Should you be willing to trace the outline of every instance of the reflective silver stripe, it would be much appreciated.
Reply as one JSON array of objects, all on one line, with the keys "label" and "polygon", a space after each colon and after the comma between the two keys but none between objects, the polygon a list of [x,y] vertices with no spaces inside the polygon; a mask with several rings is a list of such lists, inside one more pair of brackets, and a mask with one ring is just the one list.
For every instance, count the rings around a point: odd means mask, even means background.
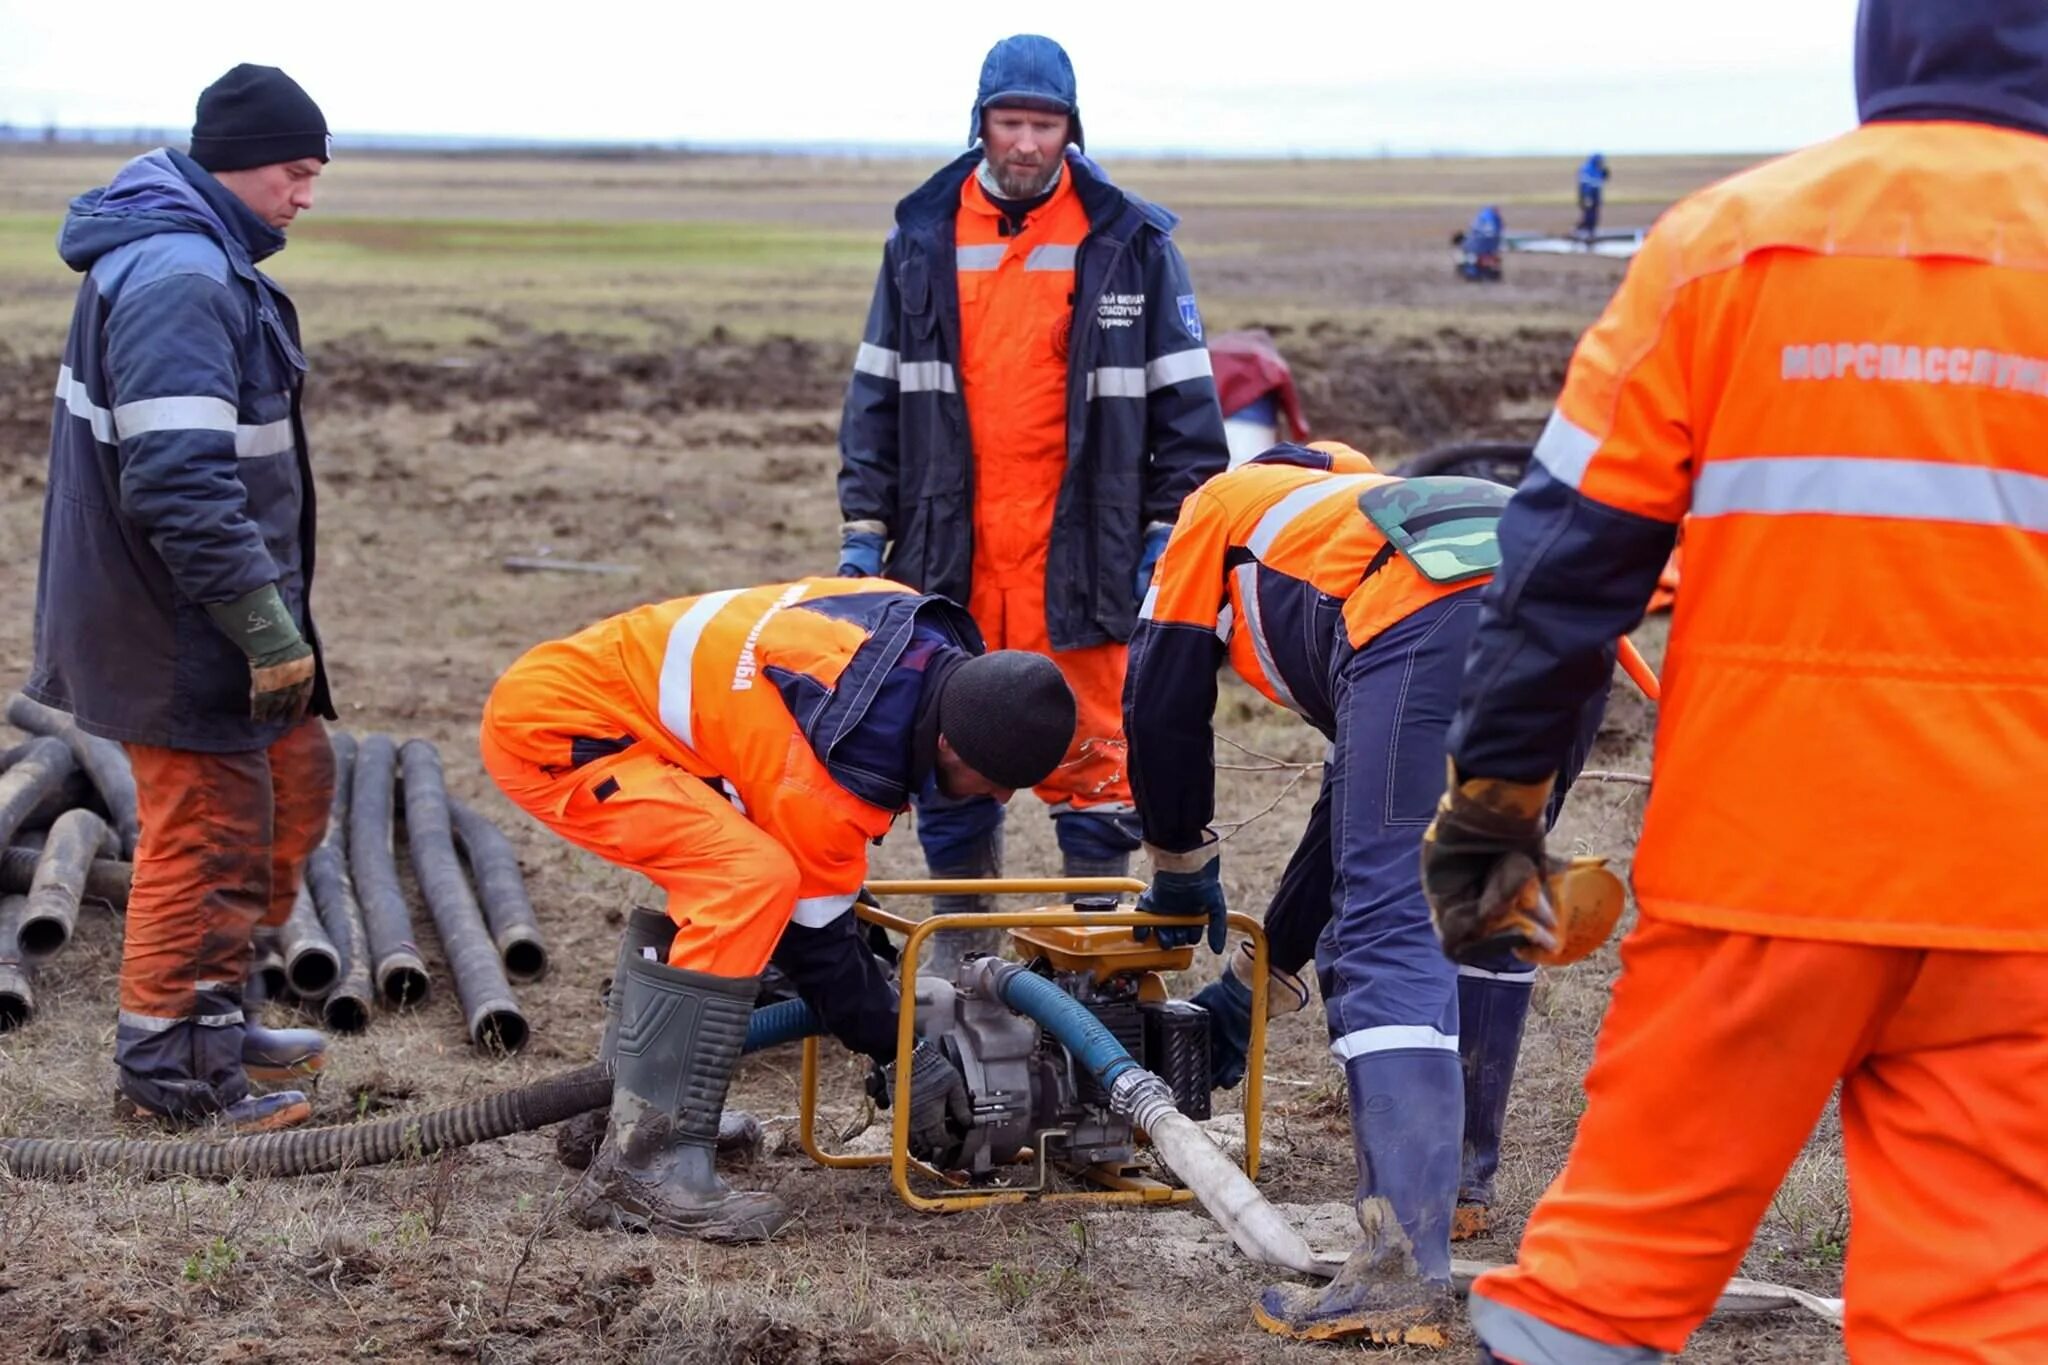
[{"label": "reflective silver stripe", "polygon": [[961,272],[983,272],[994,271],[1001,263],[1008,249],[1006,242],[997,244],[956,247],[956,258],[957,270]]},{"label": "reflective silver stripe", "polygon": [[238,425],[235,429],[237,458],[260,458],[291,451],[295,446],[291,420],[287,417],[270,423],[258,425]]},{"label": "reflective silver stripe", "polygon": [[195,430],[234,432],[237,427],[237,409],[231,401],[207,396],[165,396],[121,404],[113,409],[114,425],[119,436],[124,439],[157,432]]},{"label": "reflective silver stripe", "polygon": [[1227,645],[1235,623],[1231,606],[1226,602],[1219,609],[1215,629],[1216,637]]},{"label": "reflective silver stripe", "polygon": [[894,382],[898,378],[900,352],[862,341],[857,349],[855,361],[855,371]]},{"label": "reflective silver stripe", "polygon": [[1692,514],[1702,518],[1741,513],[1833,515],[1935,521],[2011,528],[2048,534],[2048,477],[2011,470],[1936,462],[1837,456],[1793,456],[1714,460],[1702,466],[1694,488]]},{"label": "reflective silver stripe", "polygon": [[900,366],[900,384],[902,392],[936,391],[954,394],[957,390],[954,366],[942,360],[902,362]]},{"label": "reflective silver stripe", "polygon": [[1305,713],[1277,669],[1264,632],[1262,616],[1257,595],[1257,562],[1237,565],[1233,572],[1243,615],[1242,623],[1250,637],[1259,666],[1279,701],[1289,709],[1301,714]]},{"label": "reflective silver stripe", "polygon": [[1100,367],[1087,374],[1084,388],[1086,401],[1093,401],[1097,398],[1143,398],[1146,394],[1146,369],[1139,367]]},{"label": "reflective silver stripe", "polygon": [[1148,586],[1138,614],[1138,620],[1152,620],[1159,594],[1159,589],[1156,583]]},{"label": "reflective silver stripe", "polygon": [[55,389],[55,397],[63,402],[72,416],[88,422],[97,441],[110,444],[116,440],[113,417],[109,410],[93,403],[83,382],[78,380],[67,365],[62,365]]},{"label": "reflective silver stripe", "polygon": [[1511,984],[1530,985],[1537,979],[1538,970],[1532,967],[1524,971],[1502,972],[1491,971],[1473,966],[1460,964],[1457,969],[1457,975],[1461,977],[1499,981]]},{"label": "reflective silver stripe", "polygon": [[168,1018],[138,1014],[123,1010],[118,1012],[117,1020],[120,1025],[151,1033],[160,1033],[185,1024],[191,1024],[203,1027],[221,1027],[245,1022],[245,1015],[240,1009],[217,1014]]},{"label": "reflective silver stripe", "polygon": [[1574,488],[1579,488],[1591,459],[1600,444],[1599,439],[1570,421],[1558,409],[1554,409],[1534,449],[1534,458],[1560,481]]},{"label": "reflective silver stripe", "polygon": [[238,990],[242,989],[243,983],[223,980],[200,980],[194,982],[194,990],[202,992],[209,991]]},{"label": "reflective silver stripe", "polygon": [[1456,1052],[1458,1047],[1457,1035],[1444,1033],[1430,1026],[1418,1025],[1384,1025],[1354,1031],[1341,1036],[1331,1044],[1331,1053],[1341,1061],[1364,1055],[1399,1050],[1442,1050]]},{"label": "reflective silver stripe", "polygon": [[1078,245],[1040,245],[1032,249],[1026,259],[1024,268],[1028,271],[1071,271],[1075,267]]},{"label": "reflective silver stripe", "polygon": [[850,911],[856,899],[853,894],[837,895],[805,898],[797,900],[791,922],[808,928],[821,928],[835,921]]},{"label": "reflective silver stripe", "polygon": [[691,606],[672,627],[666,645],[658,689],[658,712],[664,727],[687,747],[696,747],[692,727],[692,670],[693,658],[704,628],[716,614],[735,599],[744,590],[735,589],[707,594]]},{"label": "reflective silver stripe", "polygon": [[1246,545],[1255,557],[1264,558],[1278,537],[1295,517],[1326,498],[1346,494],[1375,476],[1359,474],[1320,479],[1297,489],[1277,502],[1262,515]]},{"label": "reflective silver stripe", "polygon": [[1210,353],[1204,348],[1198,347],[1160,357],[1148,363],[1145,368],[1146,385],[1148,392],[1193,379],[1213,376],[1213,368]]},{"label": "reflective silver stripe", "polygon": [[1495,1355],[1527,1365],[1656,1365],[1666,1359],[1664,1353],[1650,1348],[1611,1345],[1556,1326],[1475,1292],[1469,1299],[1470,1320],[1481,1341]]}]

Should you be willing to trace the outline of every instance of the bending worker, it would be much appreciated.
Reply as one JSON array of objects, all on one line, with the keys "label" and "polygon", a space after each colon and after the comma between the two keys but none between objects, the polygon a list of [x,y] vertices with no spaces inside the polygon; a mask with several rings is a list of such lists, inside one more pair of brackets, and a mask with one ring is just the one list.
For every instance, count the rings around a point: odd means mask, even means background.
[{"label": "bending worker", "polygon": [[1578,170],[1577,177],[1578,206],[1581,216],[1575,230],[1578,236],[1590,238],[1597,234],[1605,186],[1610,176],[1609,169],[1603,155],[1596,152],[1588,157]]},{"label": "bending worker", "polygon": [[[1084,155],[1074,73],[1065,52],[1049,38],[1023,34],[998,42],[985,59],[970,123],[970,148],[899,204],[841,419],[839,494],[844,521],[840,573],[883,575],[966,604],[992,647],[1025,649],[1053,659],[1075,692],[1080,719],[1072,750],[1037,792],[1052,807],[1065,876],[1124,875],[1136,843],[1119,721],[1128,639],[1145,582],[1185,495],[1227,463],[1227,444],[1192,284],[1171,236],[1174,216],[1118,188]],[[919,806],[918,830],[933,876],[977,878],[1000,871],[1001,808],[981,801]],[[964,949],[994,945],[957,932],[935,938],[932,969],[944,975]],[[938,897],[938,912],[978,909],[975,897]]]},{"label": "bending worker", "polygon": [[[997,802],[1046,778],[1072,740],[1075,703],[1051,662],[1016,650],[985,654],[971,618],[955,604],[884,581],[830,578],[720,592],[637,608],[527,652],[495,685],[482,720],[483,765],[511,799],[565,839],[662,886],[674,931],[664,955],[623,944],[616,983],[615,1089],[607,1133],[578,1193],[585,1224],[737,1241],[769,1237],[789,1216],[775,1196],[730,1190],[712,1169],[720,1114],[754,1004],[759,975],[772,956],[834,1036],[880,1063],[896,1057],[896,991],[860,937],[852,907],[866,877],[867,852],[921,788]],[[912,1064],[912,1139],[922,1156],[943,1151],[968,1121],[963,1080],[936,1049],[921,1041]]]},{"label": "bending worker", "polygon": [[1557,932],[1527,884],[1545,854],[1536,822],[1574,706],[1607,675],[1613,638],[1641,616],[1686,513],[1686,577],[1671,626],[1651,794],[1633,872],[1640,912],[1585,1084],[1588,1101],[1565,1169],[1534,1210],[1514,1266],[1476,1281],[1471,1316],[1492,1360],[1588,1365],[1662,1361],[1708,1313],[1837,1086],[1854,1228],[1846,1259],[1846,1346],[1853,1360],[2022,1362],[2048,1359],[2048,937],[2037,867],[2048,829],[2038,792],[2048,761],[2048,310],[2048,220],[2048,10],[2029,0],[1959,6],[1864,0],[1858,30],[1860,129],[1707,188],[1661,218],[1600,322],[1582,338],[1536,460],[1500,524],[1505,564],[1487,598],[1451,740],[1452,779],[1423,872],[1449,953],[1546,944]]},{"label": "bending worker", "polygon": [[[1279,446],[1203,486],[1183,506],[1134,635],[1124,714],[1140,821],[1156,873],[1142,906],[1163,914],[1210,915],[1210,947],[1223,949],[1225,905],[1213,819],[1212,721],[1224,658],[1260,693],[1301,715],[1331,741],[1323,786],[1267,922],[1276,962],[1289,973],[1315,954],[1334,1052],[1345,1065],[1358,1167],[1359,1252],[1327,1294],[1277,1286],[1262,1297],[1257,1319],[1274,1333],[1307,1338],[1354,1335],[1389,1343],[1441,1344],[1452,1306],[1448,1237],[1460,1184],[1461,1131],[1475,1127],[1494,1154],[1535,969],[1502,951],[1461,977],[1438,951],[1416,873],[1420,839],[1441,781],[1440,754],[1481,592],[1498,560],[1492,528],[1510,490],[1478,479],[1388,477],[1350,448]],[[1237,1036],[1234,1065],[1241,1071],[1250,1004],[1241,957],[1201,998]],[[1486,1081],[1467,1119],[1460,1046],[1470,1048]],[[1597,724],[1600,700],[1583,706],[1585,734]],[[1476,1014],[1482,1026],[1461,1034],[1460,1011]],[[1576,767],[1562,739],[1556,761]]]},{"label": "bending worker", "polygon": [[83,278],[57,384],[35,618],[35,659],[25,693],[75,717],[81,730],[123,744],[135,774],[141,828],[127,906],[114,1045],[119,1110],[175,1127],[211,1121],[247,1133],[303,1123],[312,1106],[296,1088],[252,1094],[251,1081],[283,1084],[321,1070],[326,1040],[314,1029],[267,1030],[258,1021],[250,943],[259,925],[282,926],[294,902],[303,865],[326,831],[335,765],[321,719],[335,717],[310,601],[315,559],[314,477],[301,409],[305,369],[295,305],[257,265],[280,251],[330,157],[323,111],[283,70],[243,63],[201,92],[188,154],[161,148],[126,163],[108,186],[78,197],[58,239],[61,255]]}]

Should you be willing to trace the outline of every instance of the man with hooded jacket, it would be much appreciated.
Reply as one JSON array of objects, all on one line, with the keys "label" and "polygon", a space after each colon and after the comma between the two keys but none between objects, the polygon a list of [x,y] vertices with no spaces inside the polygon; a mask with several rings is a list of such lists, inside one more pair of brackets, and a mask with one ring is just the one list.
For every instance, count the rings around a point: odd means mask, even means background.
[{"label": "man with hooded jacket", "polygon": [[325,1041],[313,1030],[264,1030],[245,1011],[252,932],[289,914],[304,861],[324,833],[333,781],[332,755],[319,717],[334,717],[308,601],[314,566],[314,491],[300,403],[305,366],[293,303],[256,265],[280,249],[330,155],[320,108],[280,69],[239,64],[200,94],[189,155],[161,148],[126,164],[109,185],[76,199],[58,241],[63,260],[84,275],[57,380],[28,695],[74,715],[84,731],[123,743],[136,772],[141,830],[127,910],[116,1037],[117,1089],[127,1110],[179,1125],[213,1117],[242,1130],[282,1127],[311,1115],[300,1091],[251,1095],[249,1079],[282,1081],[318,1070]]},{"label": "man with hooded jacket", "polygon": [[1705,189],[1663,216],[1601,321],[1582,338],[1536,460],[1499,524],[1504,563],[1486,597],[1450,739],[1451,783],[1425,845],[1423,878],[1445,947],[1454,957],[1520,943],[1544,950],[1559,930],[1529,885],[1546,858],[1538,816],[1574,706],[1612,667],[1612,641],[1643,614],[1684,517],[1687,565],[1666,654],[1654,786],[1633,871],[1640,909],[1585,1086],[1588,1100],[1566,1168],[1535,1208],[1513,1266],[1474,1283],[1471,1314],[1489,1360],[1548,1365],[1629,1365],[1677,1353],[1739,1264],[1785,1173],[1837,1090],[1854,1226],[1844,1275],[1846,1348],[1857,1361],[2048,1360],[2048,921],[2036,869],[2047,832],[2038,792],[2048,761],[2048,376],[2048,11],[2034,0],[1864,0],[1857,22],[1859,129]]},{"label": "man with hooded jacket", "polygon": [[[989,645],[1049,655],[1073,688],[1081,720],[1072,751],[1037,793],[1052,807],[1065,875],[1123,875],[1138,844],[1119,723],[1126,648],[1150,572],[1187,494],[1227,464],[1227,447],[1200,316],[1184,262],[1170,238],[1175,216],[1116,187],[1084,154],[1073,66],[1055,41],[1020,34],[997,42],[983,63],[966,152],[899,204],[842,416],[839,494],[844,521],[840,573],[884,575],[968,605]],[[920,805],[919,834],[934,876],[987,876],[999,870],[1001,808],[983,801]],[[972,945],[956,933],[934,943],[938,968]],[[938,897],[938,912],[975,909],[974,897]]]}]

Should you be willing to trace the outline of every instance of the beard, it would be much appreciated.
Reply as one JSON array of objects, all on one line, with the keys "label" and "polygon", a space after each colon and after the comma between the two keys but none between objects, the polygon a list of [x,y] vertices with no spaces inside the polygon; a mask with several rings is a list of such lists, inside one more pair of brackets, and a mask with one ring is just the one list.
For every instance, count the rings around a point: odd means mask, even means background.
[{"label": "beard", "polygon": [[1033,198],[1043,193],[1050,187],[1062,164],[1060,157],[1050,157],[1028,166],[1009,162],[989,161],[990,168],[1001,197],[1011,200],[1024,200]]}]

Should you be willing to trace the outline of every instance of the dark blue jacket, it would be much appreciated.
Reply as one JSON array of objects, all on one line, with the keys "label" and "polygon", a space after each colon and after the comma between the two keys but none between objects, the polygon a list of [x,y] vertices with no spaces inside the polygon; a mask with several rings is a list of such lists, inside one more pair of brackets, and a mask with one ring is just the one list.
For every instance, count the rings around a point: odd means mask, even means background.
[{"label": "dark blue jacket", "polygon": [[[1606,506],[1551,475],[1538,458],[1500,521],[1503,568],[1483,596],[1484,610],[1469,657],[1460,710],[1450,733],[1450,752],[1464,774],[1531,781],[1552,772],[1584,698],[1611,682],[1616,639],[1639,624],[1677,533],[1677,527]],[[1961,120],[2048,134],[2048,11],[2035,0],[1979,0],[1964,6],[1921,0],[1864,0],[1858,19],[1857,88],[1862,120]]]},{"label": "dark blue jacket", "polygon": [[[1188,492],[1227,465],[1227,443],[1195,298],[1184,262],[1171,240],[1175,216],[1115,187],[1086,157],[1069,150],[1066,166],[1092,227],[1077,256],[1068,391],[1068,467],[1056,504],[1045,586],[1048,636],[1056,650],[1128,639],[1136,619],[1135,579],[1147,524],[1171,524]],[[893,542],[883,573],[922,591],[968,601],[972,563],[972,458],[965,403],[957,381],[960,333],[954,234],[961,186],[983,158],[979,148],[955,160],[898,205],[842,416],[839,497],[845,521],[879,523]],[[1109,325],[1137,307],[1136,325]]]},{"label": "dark blue jacket", "polygon": [[[58,241],[63,260],[84,274],[57,382],[35,619],[35,656],[27,693],[76,716],[83,729],[110,739],[200,751],[233,752],[267,747],[289,727],[250,721],[247,658],[203,610],[275,581],[304,636],[319,648],[307,604],[313,570],[314,496],[300,404],[304,368],[294,308],[255,265],[285,242],[199,165],[178,152],[160,149],[126,164],[108,186],[75,199]],[[333,717],[323,665],[317,675],[312,711]]]},{"label": "dark blue jacket", "polygon": [[1479,210],[1466,232],[1463,246],[1467,253],[1474,255],[1487,255],[1498,254],[1501,250],[1503,234],[1503,221],[1497,206],[1487,206]]}]

